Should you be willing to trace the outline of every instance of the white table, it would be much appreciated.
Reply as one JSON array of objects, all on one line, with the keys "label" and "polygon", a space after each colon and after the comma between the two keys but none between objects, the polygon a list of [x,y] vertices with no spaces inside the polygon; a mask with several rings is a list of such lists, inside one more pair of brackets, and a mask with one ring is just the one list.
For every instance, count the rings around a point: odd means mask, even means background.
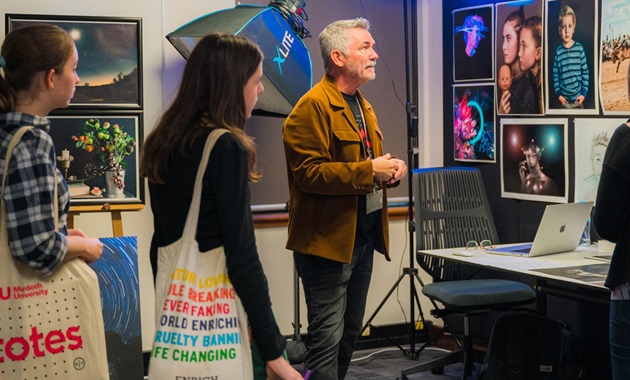
[{"label": "white table", "polygon": [[[546,295],[552,295],[580,300],[584,300],[601,303],[609,303],[609,290],[603,286],[606,274],[609,266],[609,262],[588,258],[599,255],[611,255],[612,251],[608,249],[599,249],[596,244],[590,247],[580,247],[574,251],[535,257],[534,258],[494,254],[490,254],[481,249],[468,250],[461,248],[430,250],[423,250],[418,253],[469,264],[483,268],[533,277],[535,283],[534,287],[537,293],[538,310],[542,312],[546,312]],[[460,251],[472,252],[474,256],[466,257],[455,255]],[[507,244],[499,246],[510,246]]]}]

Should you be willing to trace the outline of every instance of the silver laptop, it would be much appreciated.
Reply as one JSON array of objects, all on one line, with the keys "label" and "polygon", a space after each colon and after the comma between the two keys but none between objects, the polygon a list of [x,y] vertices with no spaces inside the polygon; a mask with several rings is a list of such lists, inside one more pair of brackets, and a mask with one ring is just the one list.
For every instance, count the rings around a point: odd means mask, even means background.
[{"label": "silver laptop", "polygon": [[548,205],[545,210],[533,242],[534,243],[522,244],[506,247],[499,247],[486,251],[488,253],[532,257],[571,251],[575,250],[578,246],[580,239],[593,206],[593,202],[582,202],[578,203],[572,203]]}]

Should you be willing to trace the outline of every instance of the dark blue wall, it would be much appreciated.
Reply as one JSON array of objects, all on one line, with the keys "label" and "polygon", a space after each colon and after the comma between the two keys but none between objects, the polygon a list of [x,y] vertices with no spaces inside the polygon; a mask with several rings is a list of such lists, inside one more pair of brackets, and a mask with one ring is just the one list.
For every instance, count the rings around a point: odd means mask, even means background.
[{"label": "dark blue wall", "polygon": [[[444,69],[443,73],[444,95],[443,101],[444,107],[444,165],[473,165],[479,167],[483,176],[497,229],[501,243],[524,242],[532,241],[547,203],[534,201],[501,198],[501,184],[500,161],[501,154],[500,129],[501,116],[497,116],[495,121],[496,163],[469,163],[453,160],[453,94],[452,85],[456,84],[453,79],[453,11],[460,9],[498,3],[493,1],[458,0],[443,1],[443,55]],[[569,115],[552,115],[556,118],[568,118],[568,150],[569,160],[568,164],[569,186],[568,190],[569,202],[573,202],[574,186],[573,174],[574,170],[573,117]],[[495,20],[495,31],[502,27],[502,23]],[[495,42],[495,49],[501,49],[499,42]],[[598,115],[579,116],[582,117],[598,117]],[[540,118],[546,116],[532,116],[529,118]],[[519,116],[508,115],[511,119]],[[495,35],[487,38],[496,38]]]},{"label": "dark blue wall", "polygon": [[[547,203],[501,198],[500,154],[501,150],[500,139],[496,139],[496,163],[467,163],[453,160],[454,145],[453,140],[453,71],[453,10],[497,3],[492,1],[450,0],[443,2],[443,54],[444,70],[443,75],[444,103],[444,166],[475,166],[480,168],[484,180],[494,219],[501,243],[532,241]],[[583,362],[587,367],[586,379],[611,379],[608,339],[608,304],[572,300],[562,297],[549,296],[547,300],[547,311],[550,316],[564,321],[583,338]],[[573,202],[574,186],[574,144],[573,117],[569,115],[553,115],[553,117],[569,118],[568,138],[569,170],[569,202]],[[496,136],[500,136],[500,117],[496,116]],[[579,116],[582,117],[601,117],[602,110],[599,115]],[[583,291],[576,287],[574,291],[578,293]],[[534,119],[547,116],[530,116]]]}]

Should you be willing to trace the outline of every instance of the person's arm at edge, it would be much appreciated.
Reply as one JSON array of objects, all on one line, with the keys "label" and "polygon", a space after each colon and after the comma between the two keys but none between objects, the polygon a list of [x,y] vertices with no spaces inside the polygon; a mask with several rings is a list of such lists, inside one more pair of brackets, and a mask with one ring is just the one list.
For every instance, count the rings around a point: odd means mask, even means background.
[{"label": "person's arm at edge", "polygon": [[607,148],[598,187],[595,206],[593,213],[593,223],[598,235],[604,239],[614,242],[618,239],[630,202],[628,196],[630,193],[630,179],[625,175],[616,170],[611,164],[611,158],[615,159],[616,149],[623,149],[618,145],[623,141],[622,136],[628,136],[630,124],[622,124],[614,133]]}]

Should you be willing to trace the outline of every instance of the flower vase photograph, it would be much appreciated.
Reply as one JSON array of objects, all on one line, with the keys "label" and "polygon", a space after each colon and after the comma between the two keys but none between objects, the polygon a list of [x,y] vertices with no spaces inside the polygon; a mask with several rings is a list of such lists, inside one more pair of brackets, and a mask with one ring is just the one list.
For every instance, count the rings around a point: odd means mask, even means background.
[{"label": "flower vase photograph", "polygon": [[72,204],[115,203],[143,203],[144,191],[139,174],[138,163],[139,141],[138,136],[142,136],[141,113],[129,113],[119,112],[82,116],[76,115],[50,116],[51,126],[49,133],[53,139],[57,153],[58,166],[67,182],[70,191]]},{"label": "flower vase photograph", "polygon": [[102,122],[98,119],[89,119],[85,121],[83,132],[78,136],[74,135],[70,138],[75,142],[75,147],[97,155],[102,163],[98,169],[98,173],[104,176],[105,185],[104,192],[104,196],[108,198],[121,198],[125,197],[124,190],[125,186],[124,179],[126,163],[124,159],[135,151],[136,142],[134,138],[126,132],[123,131],[119,124],[112,124],[107,121]]}]

